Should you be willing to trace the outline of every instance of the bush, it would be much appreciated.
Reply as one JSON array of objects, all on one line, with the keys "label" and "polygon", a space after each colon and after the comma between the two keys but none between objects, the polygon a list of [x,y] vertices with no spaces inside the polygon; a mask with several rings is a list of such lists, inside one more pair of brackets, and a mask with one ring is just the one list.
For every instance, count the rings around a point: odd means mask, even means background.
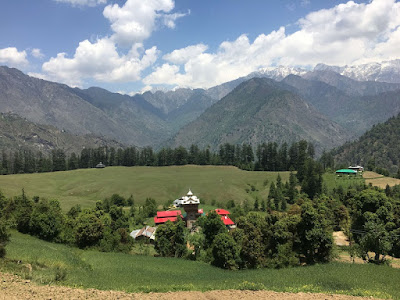
[{"label": "bush", "polygon": [[212,264],[215,266],[226,269],[237,269],[239,260],[239,249],[235,241],[232,236],[227,233],[219,233],[215,238],[211,248],[212,254]]}]

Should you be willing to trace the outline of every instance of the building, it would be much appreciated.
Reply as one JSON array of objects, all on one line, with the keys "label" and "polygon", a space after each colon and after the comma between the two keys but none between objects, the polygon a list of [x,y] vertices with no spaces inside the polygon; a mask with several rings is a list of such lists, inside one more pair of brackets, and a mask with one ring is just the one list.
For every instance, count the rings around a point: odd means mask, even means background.
[{"label": "building", "polygon": [[193,194],[189,188],[187,195],[182,197],[182,201],[180,205],[183,206],[184,209],[186,213],[186,215],[185,219],[187,228],[191,229],[196,221],[197,219],[201,214],[199,211],[198,207],[200,203],[200,199],[198,198],[194,195]]},{"label": "building", "polygon": [[151,243],[152,242],[156,239],[155,238],[156,227],[154,227],[146,226],[141,229],[135,230],[130,233],[130,235],[133,239],[137,240],[142,239],[149,239]]},{"label": "building", "polygon": [[154,221],[155,225],[158,225],[163,224],[168,221],[175,222],[179,216],[181,218],[183,217],[181,211],[179,210],[173,210],[171,211],[159,211],[157,212],[157,216],[154,217]]},{"label": "building", "polygon": [[182,207],[184,203],[185,203],[190,200],[191,201],[199,201],[199,199],[195,196],[193,194],[189,188],[189,193],[188,191],[187,195],[180,197],[182,198],[176,199],[173,203],[173,205],[176,207]]},{"label": "building", "polygon": [[363,169],[363,167],[358,165],[359,166],[356,166],[352,167],[354,166],[349,166],[348,169],[350,170],[354,170],[358,172],[363,172],[364,167]]},{"label": "building", "polygon": [[336,174],[340,176],[341,175],[352,175],[354,176],[358,174],[358,172],[354,170],[348,169],[339,169],[341,170],[337,170],[336,173]]},{"label": "building", "polygon": [[236,227],[235,223],[227,216],[231,213],[230,212],[224,209],[215,209],[216,213],[221,216],[221,220],[223,221],[224,225],[228,227],[228,229],[231,229],[236,228]]},{"label": "building", "polygon": [[96,168],[105,168],[105,166],[101,161],[100,163],[96,165]]}]

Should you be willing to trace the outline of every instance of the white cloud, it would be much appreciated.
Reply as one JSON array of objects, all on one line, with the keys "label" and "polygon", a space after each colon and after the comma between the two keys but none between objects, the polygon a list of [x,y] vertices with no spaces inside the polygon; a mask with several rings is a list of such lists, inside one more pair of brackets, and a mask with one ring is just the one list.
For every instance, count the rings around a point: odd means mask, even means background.
[{"label": "white cloud", "polygon": [[163,56],[163,59],[169,62],[176,64],[181,64],[185,63],[191,58],[197,56],[201,54],[207,50],[208,46],[207,46],[203,44],[199,44],[197,45],[189,46],[185,48],[175,50],[172,52],[168,54]]},{"label": "white cloud", "polygon": [[36,58],[40,58],[39,59],[44,57],[44,55],[41,51],[41,49],[35,48],[31,50],[31,55]]},{"label": "white cloud", "polygon": [[106,6],[103,12],[104,17],[108,19],[111,24],[111,28],[114,32],[112,38],[118,45],[126,47],[136,43],[140,43],[149,37],[156,27],[156,20],[160,18],[166,27],[175,28],[175,20],[185,15],[176,13],[172,14],[166,14],[174,9],[174,0],[127,0],[123,7],[116,4]]},{"label": "white cloud", "polygon": [[27,59],[27,54],[25,50],[23,51],[18,51],[18,49],[14,47],[10,47],[6,48],[0,49],[0,63],[2,64],[6,64],[13,67],[22,67],[28,65],[29,63]]},{"label": "white cloud", "polygon": [[393,0],[374,0],[367,4],[358,4],[352,1],[331,8],[313,12],[298,21],[299,30],[287,35],[284,27],[265,35],[261,34],[252,43],[246,35],[239,36],[236,40],[222,42],[218,50],[213,53],[207,53],[207,46],[202,44],[189,46],[172,52],[163,56],[166,63],[156,69],[142,81],[146,84],[166,84],[190,87],[210,87],[246,75],[259,68],[274,65],[311,66],[321,62],[334,65],[355,64],[370,61],[378,61],[399,58],[400,40],[400,3]]},{"label": "white cloud", "polygon": [[[110,82],[122,82],[139,81],[141,72],[155,62],[158,55],[156,47],[145,50],[141,56],[142,45],[138,44],[134,45],[126,55],[119,54],[113,41],[107,38],[102,38],[93,43],[87,40],[80,42],[72,58],[68,58],[66,53],[60,53],[43,64],[42,68],[44,74],[39,75],[42,78],[50,78],[67,84],[73,86],[81,86],[86,78],[92,78],[99,81]],[[34,77],[39,74],[30,74]]]},{"label": "white cloud", "polygon": [[107,0],[55,0],[53,1],[59,2],[66,3],[70,4],[74,6],[91,6],[91,7],[107,3]]}]

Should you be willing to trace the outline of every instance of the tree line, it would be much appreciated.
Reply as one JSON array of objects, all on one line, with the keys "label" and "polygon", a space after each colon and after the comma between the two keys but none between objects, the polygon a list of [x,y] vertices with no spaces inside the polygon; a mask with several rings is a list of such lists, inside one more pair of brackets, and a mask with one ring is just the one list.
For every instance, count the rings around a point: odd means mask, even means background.
[{"label": "tree line", "polygon": [[134,147],[120,148],[107,147],[91,148],[83,148],[79,154],[73,153],[67,155],[63,149],[55,149],[48,155],[30,150],[22,149],[12,152],[7,152],[4,148],[2,151],[0,169],[0,174],[11,174],[45,172],[72,170],[80,168],[94,168],[100,161],[107,166],[164,166],[193,164],[198,165],[233,165],[245,170],[276,171],[298,170],[308,157],[314,157],[314,148],[312,144],[303,140],[289,145],[285,143],[279,145],[274,142],[260,144],[254,149],[250,144],[236,145],[226,143],[220,146],[218,151],[211,152],[209,148],[201,149],[197,145],[192,145],[187,149],[181,146],[176,148],[163,148],[157,151],[150,147],[138,148]]}]

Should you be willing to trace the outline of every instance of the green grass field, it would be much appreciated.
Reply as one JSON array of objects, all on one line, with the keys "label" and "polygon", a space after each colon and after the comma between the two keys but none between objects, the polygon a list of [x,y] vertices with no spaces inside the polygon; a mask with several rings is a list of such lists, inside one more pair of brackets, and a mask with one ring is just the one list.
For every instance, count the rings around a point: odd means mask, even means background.
[{"label": "green grass field", "polygon": [[356,176],[358,177],[347,176],[339,177],[334,173],[327,173],[323,174],[323,181],[326,186],[330,192],[333,188],[337,188],[341,185],[345,189],[349,187],[349,186],[353,186],[357,185],[364,184],[365,180],[365,179],[361,177]]},{"label": "green grass field", "polygon": [[[53,283],[57,269],[65,270],[66,277],[60,284],[74,287],[93,288],[108,290],[121,290],[129,292],[161,292],[183,290],[197,290],[201,291],[219,289],[263,289],[290,292],[312,292],[335,293],[386,298],[400,299],[400,270],[384,266],[338,263],[283,269],[264,269],[241,271],[228,271],[216,268],[204,263],[172,258],[156,258],[156,257],[80,250],[62,245],[45,242],[27,235],[12,232],[11,242],[7,245],[7,261],[0,261],[0,269],[4,271],[13,272],[29,278],[38,283]],[[23,265],[32,264],[33,270],[31,275]],[[21,260],[20,264],[11,263],[10,260]]]},{"label": "green grass field", "polygon": [[[187,193],[190,187],[194,194],[209,205],[214,198],[220,204],[232,199],[239,203],[246,199],[252,200],[256,196],[262,198],[267,196],[269,186],[264,186],[265,179],[269,182],[276,180],[277,172],[250,172],[227,166],[172,166],[170,167],[108,167],[104,169],[83,169],[71,171],[47,173],[8,175],[0,176],[0,188],[6,196],[14,196],[20,194],[23,187],[28,196],[37,196],[59,200],[63,209],[68,209],[76,204],[80,204],[84,207],[94,206],[95,202],[116,193],[126,197],[132,194],[136,204],[143,203],[147,197],[153,197],[160,205],[169,200],[174,200]],[[280,172],[283,181],[288,180],[289,172]],[[251,191],[251,185],[255,187],[255,191]]]}]

